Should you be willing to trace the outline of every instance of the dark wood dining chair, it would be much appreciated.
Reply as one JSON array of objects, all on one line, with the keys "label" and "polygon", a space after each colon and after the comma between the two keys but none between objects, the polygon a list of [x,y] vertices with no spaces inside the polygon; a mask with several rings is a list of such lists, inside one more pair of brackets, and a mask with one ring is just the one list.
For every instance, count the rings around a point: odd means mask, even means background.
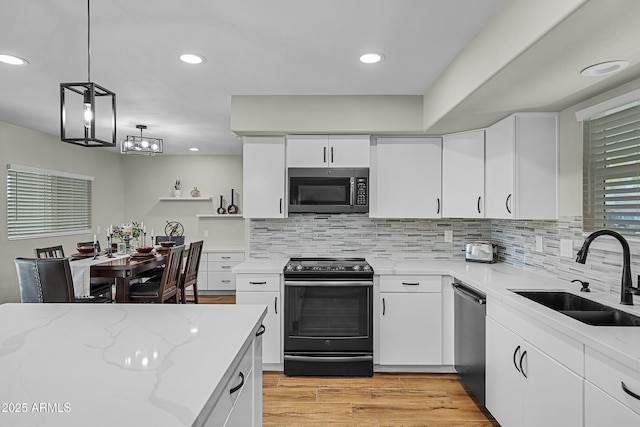
[{"label": "dark wood dining chair", "polygon": [[198,291],[197,284],[200,261],[203,245],[203,241],[201,240],[190,244],[184,269],[180,280],[179,289],[180,302],[184,304],[186,303],[186,288],[192,286],[194,294],[194,303],[199,304],[198,295]]},{"label": "dark wood dining chair", "polygon": [[[105,296],[112,300],[112,287],[115,283],[115,279],[103,278],[90,278],[90,296]],[[60,245],[46,248],[35,248],[36,257],[40,259],[61,258],[65,258],[63,247]],[[86,246],[86,244],[80,244],[79,242],[78,247],[82,246]],[[94,242],[89,242],[92,247]],[[99,251],[99,241],[97,246]]]},{"label": "dark wood dining chair", "polygon": [[[92,241],[88,241],[90,242],[78,242],[76,246],[77,248],[82,247],[92,247],[94,246],[94,242]],[[101,252],[101,246],[99,241],[96,241],[95,247],[96,245],[96,250],[98,253]]]},{"label": "dark wood dining chair", "polygon": [[163,303],[168,300],[172,300],[178,302],[179,287],[182,270],[182,264],[183,254],[185,247],[182,245],[172,247],[168,252],[165,259],[165,265],[163,273],[159,280],[148,280],[148,281],[131,285],[128,299],[132,302],[152,303],[150,302]]},{"label": "dark wood dining chair", "polygon": [[36,257],[40,259],[55,258],[64,258],[64,251],[62,245],[57,245],[59,246],[55,246],[43,248],[36,248],[35,251]]},{"label": "dark wood dining chair", "polygon": [[69,303],[80,302],[103,303],[111,302],[110,298],[100,296],[87,298],[76,299],[74,295],[74,287],[68,258],[47,258],[43,259],[35,258],[16,258],[14,261],[16,267],[20,289],[21,299],[22,303]]}]

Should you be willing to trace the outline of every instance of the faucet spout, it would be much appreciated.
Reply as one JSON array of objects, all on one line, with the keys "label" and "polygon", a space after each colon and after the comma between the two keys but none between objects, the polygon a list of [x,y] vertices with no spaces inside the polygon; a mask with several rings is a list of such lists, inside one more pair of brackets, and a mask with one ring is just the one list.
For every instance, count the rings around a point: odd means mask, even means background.
[{"label": "faucet spout", "polygon": [[585,264],[587,257],[589,248],[594,239],[603,235],[608,235],[617,239],[621,244],[623,251],[623,264],[621,286],[621,299],[620,303],[624,305],[633,305],[633,293],[634,289],[631,274],[630,248],[625,238],[620,234],[614,231],[604,229],[606,230],[599,230],[590,234],[585,240],[582,247],[577,253],[576,262],[583,264]]}]

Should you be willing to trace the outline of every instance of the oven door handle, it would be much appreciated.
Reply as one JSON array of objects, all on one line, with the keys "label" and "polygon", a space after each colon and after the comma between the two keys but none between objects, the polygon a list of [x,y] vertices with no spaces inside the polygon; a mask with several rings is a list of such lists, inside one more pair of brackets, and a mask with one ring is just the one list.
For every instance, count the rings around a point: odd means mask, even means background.
[{"label": "oven door handle", "polygon": [[283,283],[287,286],[315,287],[358,287],[373,286],[373,281],[286,281]]},{"label": "oven door handle", "polygon": [[373,359],[372,355],[346,356],[304,356],[288,355],[284,355],[284,360],[294,361],[309,362],[343,362],[364,361],[368,361]]}]

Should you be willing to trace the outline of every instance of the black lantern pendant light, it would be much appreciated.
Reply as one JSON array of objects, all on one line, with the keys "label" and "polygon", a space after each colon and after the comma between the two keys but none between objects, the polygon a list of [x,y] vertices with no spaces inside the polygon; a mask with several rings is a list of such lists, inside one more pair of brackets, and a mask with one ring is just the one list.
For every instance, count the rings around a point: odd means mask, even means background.
[{"label": "black lantern pendant light", "polygon": [[88,78],[86,83],[60,83],[60,108],[61,140],[70,143],[87,147],[116,147],[116,102],[114,93],[95,83],[91,82],[90,27],[90,0],[87,0],[87,14],[88,18],[87,35]]}]

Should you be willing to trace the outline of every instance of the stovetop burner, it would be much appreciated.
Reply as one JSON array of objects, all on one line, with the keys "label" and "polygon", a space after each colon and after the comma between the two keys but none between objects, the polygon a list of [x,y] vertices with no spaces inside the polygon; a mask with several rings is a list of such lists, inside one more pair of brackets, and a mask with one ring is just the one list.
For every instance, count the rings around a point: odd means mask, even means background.
[{"label": "stovetop burner", "polygon": [[285,277],[292,277],[300,275],[312,276],[317,275],[317,276],[337,274],[343,274],[349,277],[356,275],[360,275],[373,276],[373,268],[368,264],[364,258],[291,258],[284,268]]}]

